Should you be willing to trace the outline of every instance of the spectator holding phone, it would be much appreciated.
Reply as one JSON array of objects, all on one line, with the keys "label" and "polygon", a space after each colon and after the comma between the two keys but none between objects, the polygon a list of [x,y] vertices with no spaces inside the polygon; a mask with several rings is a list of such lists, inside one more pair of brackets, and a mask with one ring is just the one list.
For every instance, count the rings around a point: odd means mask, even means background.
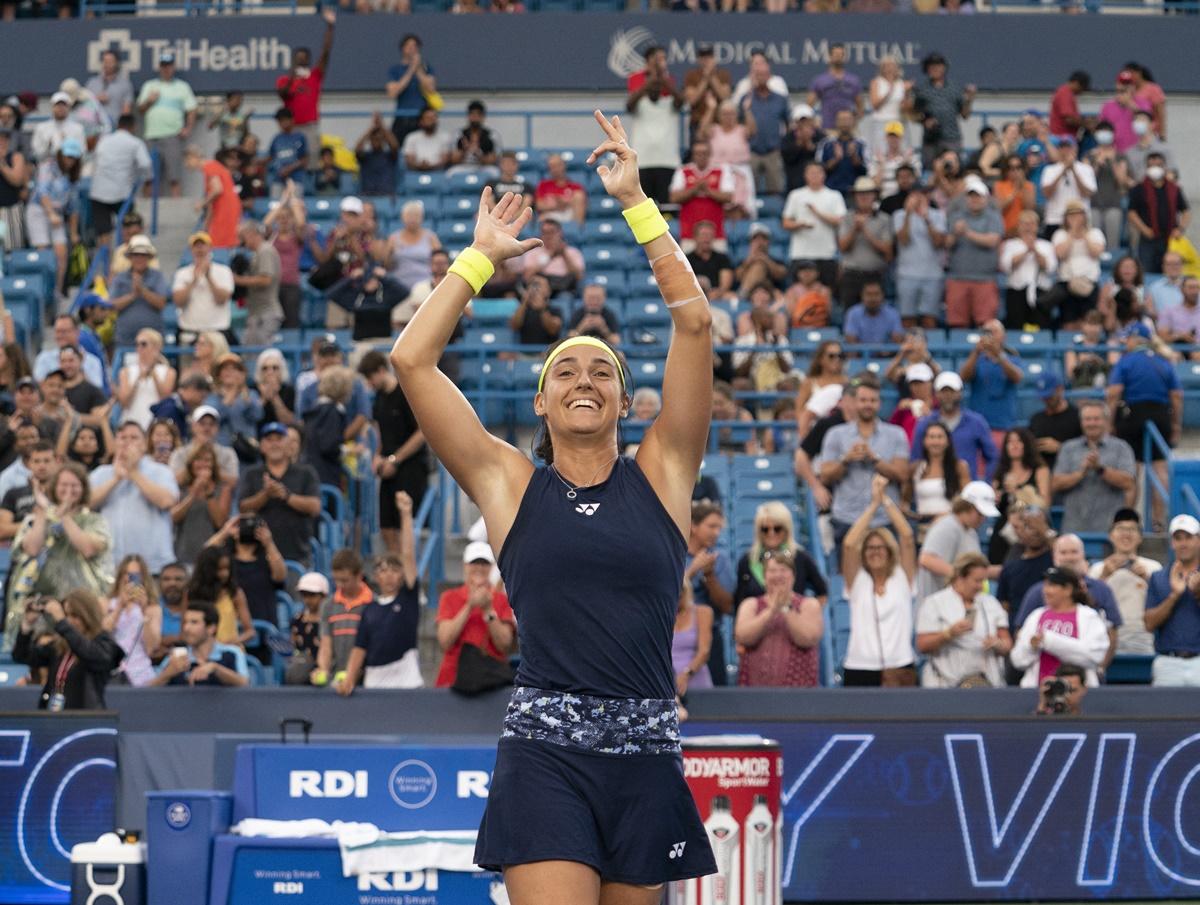
[{"label": "spectator holding phone", "polygon": [[196,599],[189,602],[183,618],[181,634],[184,644],[172,649],[160,666],[159,672],[151,683],[155,686],[194,686],[198,685],[243,687],[250,684],[244,658],[236,648],[215,641],[218,618],[217,612],[210,603]]},{"label": "spectator holding phone", "polygon": [[[23,615],[13,650],[14,661],[28,665],[34,670],[44,669],[46,678],[37,708],[53,712],[68,710],[106,710],[104,691],[110,675],[121,661],[124,652],[104,629],[100,602],[93,592],[84,588],[76,588],[65,595],[61,603],[55,599],[35,599]],[[51,632],[34,635],[43,615],[51,627]]]},{"label": "spectator holding phone", "polygon": [[115,640],[126,655],[112,678],[114,682],[138,687],[148,685],[156,675],[151,660],[151,653],[159,646],[162,627],[162,609],[159,604],[155,584],[145,560],[139,554],[131,554],[123,559],[117,569],[117,576],[107,603],[108,611],[103,620],[103,627]]}]

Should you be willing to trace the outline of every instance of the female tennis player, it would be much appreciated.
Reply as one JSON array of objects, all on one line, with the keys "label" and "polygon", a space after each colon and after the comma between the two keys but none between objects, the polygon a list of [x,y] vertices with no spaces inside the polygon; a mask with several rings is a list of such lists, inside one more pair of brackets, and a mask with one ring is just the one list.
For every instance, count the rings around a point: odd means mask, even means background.
[{"label": "female tennis player", "polygon": [[495,772],[475,854],[477,864],[501,870],[513,905],[655,905],[665,882],[715,873],[710,845],[683,776],[671,656],[672,632],[690,524],[690,497],[708,437],[712,387],[711,316],[703,293],[659,211],[640,189],[637,158],[618,119],[594,113],[606,136],[589,158],[589,165],[611,154],[611,163],[597,167],[606,191],[620,202],[635,239],[643,246],[675,326],[664,373],[663,408],[632,459],[619,456],[617,425],[632,403],[626,375],[614,351],[600,340],[576,336],[547,352],[533,405],[545,432],[539,453],[547,464],[541,467],[485,430],[469,403],[436,365],[465,306],[501,262],[539,246],[540,240],[516,238],[533,214],[509,193],[495,203],[489,188],[482,195],[474,238],[398,339],[391,359],[422,430],[438,457],[481,510],[515,611],[522,659],[498,748]]}]

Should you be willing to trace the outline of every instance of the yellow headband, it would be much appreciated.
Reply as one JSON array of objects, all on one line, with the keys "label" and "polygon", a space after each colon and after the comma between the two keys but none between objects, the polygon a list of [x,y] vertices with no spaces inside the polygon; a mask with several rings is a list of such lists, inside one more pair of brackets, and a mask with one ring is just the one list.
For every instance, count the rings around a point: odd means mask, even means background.
[{"label": "yellow headband", "polygon": [[557,347],[544,362],[539,376],[538,393],[542,392],[546,374],[557,357],[567,349],[580,346],[589,346],[600,350],[612,358],[620,376],[622,392],[626,390],[625,373],[612,348],[602,341],[592,336],[577,336],[566,341]]}]

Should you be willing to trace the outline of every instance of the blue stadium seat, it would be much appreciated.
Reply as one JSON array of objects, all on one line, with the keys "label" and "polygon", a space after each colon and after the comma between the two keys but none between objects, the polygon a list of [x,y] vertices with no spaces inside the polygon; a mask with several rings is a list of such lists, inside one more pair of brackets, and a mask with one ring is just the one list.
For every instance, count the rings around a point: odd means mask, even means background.
[{"label": "blue stadium seat", "polygon": [[496,328],[492,327],[478,327],[472,326],[466,328],[461,343],[463,347],[512,343],[514,339],[513,332],[505,327]]},{"label": "blue stadium seat", "polygon": [[1051,331],[1041,331],[1034,333],[1021,331],[1008,334],[1008,344],[1017,350],[1023,358],[1030,359],[1056,357],[1060,354],[1055,337]]},{"label": "blue stadium seat", "polygon": [[515,299],[474,299],[471,304],[473,326],[489,326],[494,327],[506,325],[519,305]]},{"label": "blue stadium seat", "polygon": [[513,362],[482,359],[476,356],[466,356],[460,363],[458,385],[465,390],[477,390],[483,388],[491,390],[506,390],[511,388],[513,380]]},{"label": "blue stadium seat", "polygon": [[660,360],[640,360],[630,363],[630,371],[634,385],[639,387],[646,386],[657,388],[661,388],[663,375],[664,362]]},{"label": "blue stadium seat", "polygon": [[649,328],[670,326],[671,320],[670,314],[660,297],[657,301],[629,301],[626,306],[626,321],[629,326],[634,328],[643,327]]},{"label": "blue stadium seat", "polygon": [[442,194],[445,190],[447,183],[447,177],[443,172],[406,172],[404,178],[404,187],[407,194]]},{"label": "blue stadium seat", "polygon": [[309,220],[331,221],[339,218],[340,214],[339,210],[340,200],[336,198],[326,198],[322,197],[316,198],[310,197],[305,199],[306,214]]},{"label": "blue stadium seat", "polygon": [[624,235],[628,235],[628,229],[620,220],[597,220],[589,219],[584,226],[583,233],[583,240],[587,243],[611,243],[618,240]]},{"label": "blue stadium seat", "polygon": [[513,387],[519,390],[536,389],[541,372],[541,361],[524,359],[513,362],[512,371],[512,377]]},{"label": "blue stadium seat", "polygon": [[468,220],[448,221],[443,220],[438,225],[435,231],[443,245],[452,248],[468,243],[473,235],[474,223]]},{"label": "blue stadium seat", "polygon": [[468,219],[473,223],[478,211],[479,202],[477,197],[463,195],[446,197],[442,202],[441,213],[445,219],[455,220]]},{"label": "blue stadium seat", "polygon": [[823,328],[804,328],[792,329],[789,334],[789,341],[794,344],[810,343],[815,346],[826,340],[840,340],[842,332],[839,328],[833,327]]},{"label": "blue stadium seat", "polygon": [[[585,237],[586,243],[582,250],[589,273],[593,270],[619,268],[623,270],[628,264],[630,248],[628,245],[604,244],[597,244],[589,239],[585,229]],[[634,249],[641,255],[640,249]]]},{"label": "blue stadium seat", "polygon": [[757,212],[757,219],[761,220],[772,221],[779,220],[782,214],[784,203],[784,199],[779,196],[771,196],[758,196],[756,200]]},{"label": "blue stadium seat", "polygon": [[448,206],[450,199],[444,199],[439,195],[431,193],[413,195],[400,201],[394,213],[389,212],[386,216],[377,209],[377,218],[381,221],[398,221],[400,216],[399,208],[411,201],[419,201],[424,209],[424,218],[427,225],[443,216],[449,219],[454,219],[458,216],[449,210]]},{"label": "blue stadium seat", "polygon": [[628,282],[624,269],[617,269],[607,268],[594,271],[589,269],[587,273],[587,280],[604,286],[609,296],[617,298],[625,298]]},{"label": "blue stadium seat", "polygon": [[791,457],[787,454],[761,455],[735,454],[731,462],[732,475],[736,486],[740,490],[742,481],[750,483],[766,476],[791,478],[794,482]]},{"label": "blue stadium seat", "polygon": [[591,201],[588,210],[589,220],[612,221],[618,224],[623,224],[622,212],[619,202],[610,196],[606,196]]},{"label": "blue stadium seat", "polygon": [[0,666],[0,687],[10,687],[15,686],[29,675],[29,667],[23,664],[5,663]]},{"label": "blue stadium seat", "polygon": [[735,477],[736,496],[740,499],[764,499],[788,501],[794,498],[796,485],[795,478],[790,475],[782,476],[770,474],[754,477]]},{"label": "blue stadium seat", "polygon": [[527,148],[523,149],[515,149],[515,154],[521,171],[529,170],[537,174],[536,179],[540,180],[545,177],[545,162],[548,154],[545,150],[536,148]]},{"label": "blue stadium seat", "polygon": [[459,172],[459,173],[448,174],[445,189],[447,193],[457,195],[469,195],[478,205],[478,196],[488,181],[483,175],[476,173]]}]

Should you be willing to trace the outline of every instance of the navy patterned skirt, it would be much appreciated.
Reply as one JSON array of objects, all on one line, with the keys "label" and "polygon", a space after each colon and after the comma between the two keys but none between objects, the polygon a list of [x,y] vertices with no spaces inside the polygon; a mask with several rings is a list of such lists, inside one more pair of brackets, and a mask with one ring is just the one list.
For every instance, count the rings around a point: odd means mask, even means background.
[{"label": "navy patterned skirt", "polygon": [[519,687],[514,690],[498,745],[496,766],[475,852],[475,863],[492,870],[543,860],[570,860],[590,865],[606,881],[651,885],[708,875],[716,870],[708,839],[684,777],[675,701],[616,699]]}]

